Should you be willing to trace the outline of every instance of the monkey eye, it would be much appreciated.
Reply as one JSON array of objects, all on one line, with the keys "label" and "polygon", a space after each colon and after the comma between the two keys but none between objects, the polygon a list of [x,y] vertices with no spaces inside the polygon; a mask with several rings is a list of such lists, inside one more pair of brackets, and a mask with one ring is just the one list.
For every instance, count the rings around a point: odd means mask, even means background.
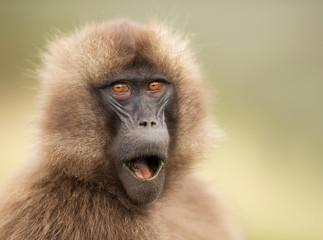
[{"label": "monkey eye", "polygon": [[150,82],[147,87],[148,90],[151,91],[158,91],[162,89],[164,85],[162,82],[158,81],[152,81],[154,82]]},{"label": "monkey eye", "polygon": [[112,90],[117,93],[121,93],[121,94],[129,92],[130,90],[129,86],[125,83],[116,83],[112,85]]}]

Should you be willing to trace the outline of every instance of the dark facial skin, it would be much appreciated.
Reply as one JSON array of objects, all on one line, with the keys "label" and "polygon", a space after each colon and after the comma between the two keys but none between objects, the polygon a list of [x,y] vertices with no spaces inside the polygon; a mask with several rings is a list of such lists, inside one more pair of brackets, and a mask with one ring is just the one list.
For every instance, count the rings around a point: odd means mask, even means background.
[{"label": "dark facial skin", "polygon": [[136,204],[143,204],[148,203],[157,198],[162,191],[165,177],[165,166],[168,156],[171,142],[174,137],[174,133],[176,114],[177,110],[176,103],[176,96],[174,86],[162,76],[153,74],[149,75],[133,74],[134,73],[110,79],[108,86],[100,89],[105,108],[108,112],[110,129],[112,137],[112,158],[120,180],[129,199]]}]

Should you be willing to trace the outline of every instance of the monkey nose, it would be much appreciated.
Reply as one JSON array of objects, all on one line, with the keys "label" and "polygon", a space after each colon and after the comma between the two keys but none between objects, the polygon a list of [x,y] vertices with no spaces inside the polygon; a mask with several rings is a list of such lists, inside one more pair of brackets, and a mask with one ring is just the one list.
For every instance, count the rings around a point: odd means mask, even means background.
[{"label": "monkey nose", "polygon": [[148,126],[153,127],[157,125],[157,122],[155,121],[140,121],[139,124],[140,126],[145,127],[150,127]]}]

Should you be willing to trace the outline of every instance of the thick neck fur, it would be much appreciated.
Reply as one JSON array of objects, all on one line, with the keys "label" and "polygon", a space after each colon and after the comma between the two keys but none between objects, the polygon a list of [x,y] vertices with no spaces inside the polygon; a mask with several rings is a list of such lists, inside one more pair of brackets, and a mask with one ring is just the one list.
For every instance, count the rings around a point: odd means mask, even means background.
[{"label": "thick neck fur", "polygon": [[[0,212],[4,214],[2,219],[11,219],[9,220],[0,220],[0,229],[6,229],[4,232],[0,232],[0,239],[93,239],[118,239],[123,240],[136,239],[140,240],[157,239],[164,239],[168,236],[162,236],[161,225],[158,214],[151,214],[159,205],[158,201],[144,206],[131,206],[122,199],[108,192],[97,184],[89,183],[48,171],[44,172],[38,173],[23,180],[28,188],[24,189],[24,193],[17,196],[14,192],[11,198]],[[4,217],[9,213],[11,217]],[[5,209],[11,209],[10,213]]]}]

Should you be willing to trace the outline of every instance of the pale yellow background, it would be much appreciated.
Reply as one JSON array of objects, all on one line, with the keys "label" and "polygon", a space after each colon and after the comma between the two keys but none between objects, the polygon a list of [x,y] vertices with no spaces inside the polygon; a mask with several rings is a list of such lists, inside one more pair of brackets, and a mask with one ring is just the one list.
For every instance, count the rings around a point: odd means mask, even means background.
[{"label": "pale yellow background", "polygon": [[207,155],[208,160],[198,168],[211,178],[218,187],[231,201],[235,207],[248,239],[255,240],[323,240],[323,234],[323,42],[323,1],[138,1],[0,1],[0,183],[8,179],[23,161],[31,161],[27,157],[30,151],[31,135],[31,118],[36,100],[38,81],[30,73],[39,62],[38,55],[45,45],[45,39],[54,35],[58,28],[67,33],[80,24],[93,20],[106,20],[126,16],[137,21],[144,21],[154,16],[169,22],[177,29],[190,33],[201,65],[206,75],[205,88],[211,89],[213,98],[212,112],[217,118],[219,125],[227,132],[227,140]]}]

